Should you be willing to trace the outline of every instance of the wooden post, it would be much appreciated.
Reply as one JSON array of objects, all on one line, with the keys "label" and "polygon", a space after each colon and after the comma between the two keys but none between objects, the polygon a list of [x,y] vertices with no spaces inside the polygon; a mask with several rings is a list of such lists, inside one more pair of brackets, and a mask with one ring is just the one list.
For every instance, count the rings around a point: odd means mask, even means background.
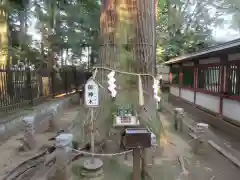
[{"label": "wooden post", "polygon": [[194,63],[194,105],[196,105],[196,90],[198,87],[198,77],[199,79],[198,74],[198,69],[197,64],[198,66],[198,61],[197,59]]},{"label": "wooden post", "polygon": [[177,111],[175,109],[174,112],[174,128],[177,132],[178,128],[177,115]]},{"label": "wooden post", "polygon": [[134,148],[133,151],[133,180],[140,180],[141,178],[141,170],[140,165],[141,167],[141,162],[140,157],[141,159],[140,152],[140,148]]},{"label": "wooden post", "polygon": [[220,59],[219,75],[219,79],[220,87],[219,86],[220,95],[219,112],[219,117],[222,118],[223,109],[223,105],[224,93],[227,92],[226,89],[227,75],[225,73],[225,68],[226,70],[228,66],[227,61],[228,63],[228,56],[225,54],[223,54]]},{"label": "wooden post", "polygon": [[170,65],[169,68],[170,72],[169,73],[169,85],[173,84],[172,83],[173,75],[172,77],[173,71],[172,65]]},{"label": "wooden post", "polygon": [[[139,113],[140,115],[140,110],[143,108],[141,108],[144,104],[144,97],[143,93],[142,80],[140,75],[138,76],[139,78],[138,84],[139,86],[139,106],[140,106],[138,114]],[[144,176],[146,167],[145,168],[146,164],[146,152],[144,148],[142,150],[142,159],[141,157],[142,163],[142,167],[141,165],[142,169],[142,176]]]},{"label": "wooden post", "polygon": [[183,81],[183,77],[182,64],[180,64],[179,69],[180,70],[179,73],[179,97],[181,98],[182,85]]},{"label": "wooden post", "polygon": [[[85,105],[86,107],[90,108],[90,114],[91,132],[91,147],[92,157],[90,160],[90,164],[93,165],[95,164],[94,155],[93,157],[94,151],[94,141],[95,143],[94,136],[94,108],[98,107],[99,105],[99,87],[95,80],[94,81],[97,71],[98,70],[95,70],[93,75],[92,78],[89,79],[85,85],[84,89],[84,93]],[[85,165],[87,166],[89,165]],[[87,168],[89,167],[85,167]],[[88,164],[88,161],[87,162]]]},{"label": "wooden post", "polygon": [[141,156],[142,154],[141,163],[142,167],[141,165],[142,169],[141,172],[141,176],[144,177],[145,175],[147,163],[147,159],[146,154],[147,153],[145,148],[142,149],[142,153]]},{"label": "wooden post", "polygon": [[[94,153],[95,149],[94,151],[95,147],[94,146],[95,142],[93,141],[95,141],[94,136],[94,123],[93,125],[94,121],[93,122],[94,115],[94,111],[92,107],[90,111],[91,111],[91,118],[90,116],[91,120],[91,151],[93,155]],[[92,155],[91,163],[94,164],[94,156]]]}]

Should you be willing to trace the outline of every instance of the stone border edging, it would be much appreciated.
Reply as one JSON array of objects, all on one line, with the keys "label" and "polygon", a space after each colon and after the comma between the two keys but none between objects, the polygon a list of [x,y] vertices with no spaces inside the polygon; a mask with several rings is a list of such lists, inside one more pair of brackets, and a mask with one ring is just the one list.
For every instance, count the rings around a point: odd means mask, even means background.
[{"label": "stone border edging", "polygon": [[[225,149],[221,147],[213,141],[212,140],[208,140],[208,144],[218,152],[221,154],[231,162],[239,168],[240,168],[240,160],[234,156],[226,150]],[[193,132],[194,132],[193,127],[191,125],[187,125],[188,129]],[[190,133],[187,134],[192,138],[196,138]]]},{"label": "stone border edging", "polygon": [[[46,151],[45,151],[43,152],[42,152],[32,157],[31,157],[17,165],[17,166],[5,175],[2,180],[12,179],[13,178],[17,178],[14,176],[18,176],[16,174],[18,173],[15,171],[21,170],[21,167],[24,166],[29,166],[28,164],[35,161],[36,160],[43,157],[46,153]],[[24,171],[23,169],[22,171]],[[21,171],[20,172],[21,174]]]},{"label": "stone border edging", "polygon": [[210,145],[221,154],[224,156],[235,165],[239,168],[240,168],[240,160],[238,159],[230,153],[229,153],[223,148],[218,145],[212,141],[210,140],[208,140],[208,144]]},{"label": "stone border edging", "polygon": [[[34,124],[38,125],[40,120],[41,121],[49,121],[56,117],[63,109],[67,108],[70,103],[71,103],[72,99],[77,98],[79,98],[75,96],[79,96],[76,94],[67,97],[66,98],[52,102],[47,102],[46,104],[42,104],[38,106],[32,111],[21,116],[16,118],[14,118],[0,125],[0,143],[7,140],[11,137],[24,130],[24,125],[23,120],[26,118],[31,118],[34,120]],[[41,129],[40,131],[38,130],[41,134]],[[33,128],[36,129],[35,127]]]},{"label": "stone border edging", "polygon": [[[240,168],[240,160],[234,156],[230,153],[225,150],[225,149],[221,147],[217,144],[211,140],[208,140],[208,144],[218,152],[221,154],[231,162],[239,168]],[[194,131],[192,126],[188,124],[184,123],[190,131]],[[172,114],[171,110],[170,110],[167,108],[163,106],[163,109],[167,111],[168,114],[169,112],[172,116]],[[188,134],[191,138],[195,138],[190,134],[188,132]]]}]

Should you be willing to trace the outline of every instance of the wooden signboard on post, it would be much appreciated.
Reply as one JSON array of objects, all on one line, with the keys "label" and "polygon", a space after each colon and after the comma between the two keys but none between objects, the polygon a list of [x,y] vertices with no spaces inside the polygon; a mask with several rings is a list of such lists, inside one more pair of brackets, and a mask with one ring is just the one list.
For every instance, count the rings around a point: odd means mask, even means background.
[{"label": "wooden signboard on post", "polygon": [[134,148],[142,147],[140,148],[147,148],[151,147],[151,132],[150,132],[145,128],[129,128],[125,130],[126,135],[125,140],[125,145],[126,147],[131,149],[131,148],[135,149]]},{"label": "wooden signboard on post", "polygon": [[[99,87],[97,83],[94,79],[90,78],[85,85],[85,106],[89,108],[90,108],[91,116],[91,120],[90,118],[91,124],[91,153],[94,154],[95,145],[94,144],[94,118],[94,108],[95,108],[99,106]],[[94,165],[96,161],[94,161],[94,156],[92,156],[91,163],[93,165]]]},{"label": "wooden signboard on post", "polygon": [[141,179],[141,152],[140,154],[141,149],[147,148],[151,147],[151,133],[148,129],[144,128],[130,128],[125,130],[126,135],[125,136],[125,146],[128,148],[133,149],[133,175],[132,179],[134,180],[138,180]]}]

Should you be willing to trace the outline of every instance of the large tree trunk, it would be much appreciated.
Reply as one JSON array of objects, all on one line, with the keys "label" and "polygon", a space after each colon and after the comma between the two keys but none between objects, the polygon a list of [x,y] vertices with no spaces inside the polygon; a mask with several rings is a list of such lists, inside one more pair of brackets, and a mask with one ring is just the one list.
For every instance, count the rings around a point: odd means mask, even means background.
[{"label": "large tree trunk", "polygon": [[[138,71],[144,73],[149,73],[153,75],[155,75],[156,57],[155,27],[156,22],[155,24],[156,19],[155,17],[156,9],[156,5],[154,0],[140,0],[136,1],[137,14],[136,19],[136,35],[135,42],[136,58],[139,64]],[[150,83],[151,82],[149,78],[144,78],[144,86],[145,90],[151,91],[149,87],[151,86]]]},{"label": "large tree trunk", "polygon": [[[115,39],[115,35],[116,15],[116,10],[114,2],[116,2],[113,0],[104,0],[101,11],[100,24],[101,33],[100,42],[101,40],[100,49],[100,65],[103,66],[114,68],[114,65],[116,61],[116,59],[114,63],[116,48]],[[102,80],[106,80],[106,78],[104,75],[104,73],[102,73]]]},{"label": "large tree trunk", "polygon": [[[27,14],[27,10],[28,9],[25,8],[21,9],[21,10],[19,14],[20,24],[20,28],[19,39],[18,37],[19,41],[19,51],[22,52],[24,51],[24,45],[26,40],[25,36],[26,37],[27,26],[26,22],[27,24],[26,20]],[[25,59],[24,58],[20,53],[19,60],[20,62],[24,62]]]},{"label": "large tree trunk", "polygon": [[[137,0],[117,0],[116,2],[117,18],[115,35],[117,51],[117,61],[116,68],[123,71],[132,72],[136,72],[136,65],[137,65],[134,52],[133,43],[135,36],[134,30],[135,28],[136,1]],[[138,102],[137,94],[138,96],[137,87],[138,77],[129,75],[120,75],[117,77],[119,88],[119,94],[116,99],[117,103],[123,106],[125,106],[128,104],[134,105],[135,108]]]},{"label": "large tree trunk", "polygon": [[[140,73],[149,73],[155,76],[156,58],[155,34],[156,8],[156,0],[114,0],[106,0],[102,2],[101,27],[101,38],[102,42],[100,54],[100,65],[119,69],[126,71],[133,71],[135,70]],[[146,76],[143,81],[145,90],[152,93],[151,87],[152,79]],[[134,78],[130,78],[120,78],[120,84],[124,86],[123,88],[130,88],[125,86],[132,84]],[[102,74],[102,79],[106,81],[106,75]]]},{"label": "large tree trunk", "polygon": [[[155,1],[147,0],[104,0],[102,3],[102,8],[100,21],[101,37],[100,60],[98,63],[99,66],[104,66],[125,71],[133,71],[141,73],[149,73],[154,75],[155,67],[155,44],[154,40],[155,34]],[[116,104],[124,106],[128,104],[133,104],[138,111],[138,113],[144,117],[143,121],[147,119],[148,125],[160,127],[154,123],[159,121],[156,116],[156,104],[152,97],[148,98],[149,101],[144,105],[148,110],[148,112],[144,114],[138,106],[138,83],[138,77],[126,75],[117,75],[116,79],[117,79],[116,83],[117,87],[120,87],[120,90],[117,89],[118,94],[115,100]],[[114,107],[109,100],[107,91],[100,93],[101,95],[101,101],[100,112],[96,126],[101,130],[100,134],[106,132],[112,125],[112,121],[108,118],[114,118],[110,116],[113,111],[110,107]],[[100,81],[107,90],[107,76],[108,71],[100,71],[101,75]],[[146,90],[152,93],[152,86],[149,82],[149,77],[144,79],[144,86]],[[151,121],[148,119],[151,115]]]},{"label": "large tree trunk", "polygon": [[56,65],[55,58],[55,49],[56,44],[54,42],[54,36],[55,32],[56,20],[57,12],[56,1],[52,0],[53,1],[46,2],[48,3],[48,7],[50,14],[51,19],[50,20],[50,32],[48,32],[48,39],[49,43],[48,50],[48,68],[51,69]]},{"label": "large tree trunk", "polygon": [[0,43],[1,43],[0,62],[0,66],[2,66],[2,67],[7,65],[8,57],[8,21],[7,23],[8,16],[6,11],[2,6],[0,9],[0,26],[1,30],[0,34],[1,38],[1,42]]},{"label": "large tree trunk", "polygon": [[[136,58],[138,65],[138,72],[151,74],[155,77],[156,61],[155,31],[156,19],[156,0],[137,0],[136,3],[137,14],[136,17],[136,27],[135,46],[135,50]],[[152,96],[152,89],[153,79],[150,77],[145,77],[143,81],[143,86],[150,96],[145,94],[145,103],[144,105],[145,111],[141,106],[138,110],[139,117],[142,124],[155,131],[156,136],[159,137],[160,131],[159,119],[157,115],[156,108],[156,103]],[[145,174],[147,161],[146,156],[146,152],[144,149],[142,156],[143,157],[142,162],[142,172],[144,176]]]},{"label": "large tree trunk", "polygon": [[[0,26],[1,30],[0,35],[1,39],[0,44],[0,70],[1,68],[5,69],[8,63],[9,52],[8,51],[8,16],[6,11],[2,6],[0,9]],[[6,81],[6,73],[4,72],[0,72],[0,95],[1,93],[0,101],[4,101],[9,98],[8,97],[6,89],[7,82]],[[6,1],[2,1],[3,4],[6,4]]]}]

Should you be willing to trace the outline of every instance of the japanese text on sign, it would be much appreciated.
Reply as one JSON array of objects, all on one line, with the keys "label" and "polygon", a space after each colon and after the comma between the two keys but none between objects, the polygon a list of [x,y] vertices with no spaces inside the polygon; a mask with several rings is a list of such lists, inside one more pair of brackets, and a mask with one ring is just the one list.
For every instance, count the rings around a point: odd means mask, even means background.
[{"label": "japanese text on sign", "polygon": [[86,84],[85,87],[85,105],[91,107],[95,107],[99,105],[99,89],[98,85],[93,79],[89,79]]}]

